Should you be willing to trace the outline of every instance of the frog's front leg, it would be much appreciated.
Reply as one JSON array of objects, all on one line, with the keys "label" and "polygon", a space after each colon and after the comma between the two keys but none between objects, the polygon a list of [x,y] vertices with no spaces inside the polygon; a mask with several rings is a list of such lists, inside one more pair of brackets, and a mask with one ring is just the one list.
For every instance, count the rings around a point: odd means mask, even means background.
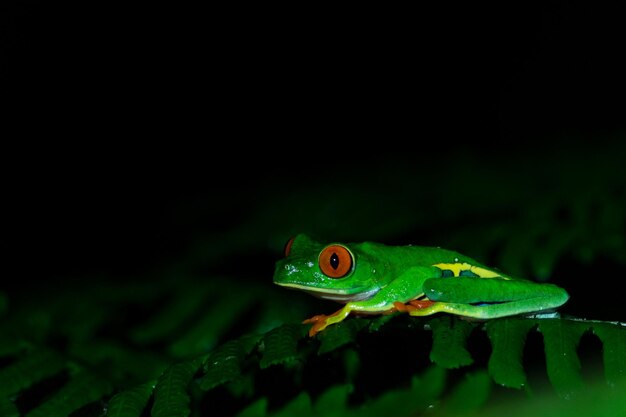
[{"label": "frog's front leg", "polygon": [[378,294],[371,299],[363,301],[348,302],[343,308],[330,315],[317,315],[303,321],[304,324],[313,323],[313,325],[309,331],[309,336],[313,336],[317,333],[323,330],[330,325],[341,322],[353,312],[367,314],[383,314],[390,311],[394,308],[393,302],[387,302],[379,292]]},{"label": "frog's front leg", "polygon": [[309,336],[313,336],[317,333],[325,329],[329,325],[341,322],[352,313],[369,314],[384,314],[389,312],[396,311],[396,307],[422,296],[422,283],[425,279],[436,276],[441,273],[438,269],[433,267],[412,267],[389,284],[378,291],[375,295],[370,298],[365,300],[348,302],[343,308],[330,315],[317,315],[306,320],[302,323],[314,323],[309,332]]},{"label": "frog's front leg", "polygon": [[337,323],[343,320],[349,315],[353,308],[352,303],[348,303],[341,309],[330,315],[317,315],[303,321],[302,324],[313,324],[308,333],[310,337],[312,337],[319,332],[324,329],[331,324]]}]

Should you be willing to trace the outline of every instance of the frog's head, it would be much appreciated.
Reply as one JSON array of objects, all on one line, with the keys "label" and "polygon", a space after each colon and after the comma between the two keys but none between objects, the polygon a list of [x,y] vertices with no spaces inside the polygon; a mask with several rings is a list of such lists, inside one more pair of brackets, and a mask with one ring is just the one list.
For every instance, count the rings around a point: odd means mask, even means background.
[{"label": "frog's head", "polygon": [[359,244],[354,245],[334,243],[325,245],[315,241],[305,234],[299,234],[289,240],[285,246],[285,257],[277,262],[274,277],[274,283],[286,287],[301,290],[322,298],[343,302],[355,301],[369,298],[381,289],[376,278],[377,272],[368,256],[361,248]]}]

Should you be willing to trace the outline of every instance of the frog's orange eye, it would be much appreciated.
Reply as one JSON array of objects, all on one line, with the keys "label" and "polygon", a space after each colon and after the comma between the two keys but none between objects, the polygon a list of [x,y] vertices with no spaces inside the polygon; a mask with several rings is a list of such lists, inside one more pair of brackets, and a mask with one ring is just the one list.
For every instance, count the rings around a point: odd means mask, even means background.
[{"label": "frog's orange eye", "polygon": [[295,235],[294,237],[292,237],[285,243],[283,251],[285,257],[289,256],[293,243],[295,239]]},{"label": "frog's orange eye", "polygon": [[325,275],[331,278],[341,278],[348,274],[352,270],[353,264],[353,257],[350,251],[346,247],[336,244],[332,244],[323,249],[320,254],[318,260],[320,268]]}]

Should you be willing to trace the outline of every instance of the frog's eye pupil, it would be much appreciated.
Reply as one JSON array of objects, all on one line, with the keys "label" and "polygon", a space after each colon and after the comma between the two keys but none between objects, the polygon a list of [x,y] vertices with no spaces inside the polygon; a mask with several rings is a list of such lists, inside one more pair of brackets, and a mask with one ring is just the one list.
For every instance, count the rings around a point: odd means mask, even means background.
[{"label": "frog's eye pupil", "polygon": [[352,254],[347,247],[339,244],[331,244],[323,249],[320,253],[318,261],[319,267],[324,275],[330,278],[342,278],[349,274],[352,270],[354,265],[354,260]]}]

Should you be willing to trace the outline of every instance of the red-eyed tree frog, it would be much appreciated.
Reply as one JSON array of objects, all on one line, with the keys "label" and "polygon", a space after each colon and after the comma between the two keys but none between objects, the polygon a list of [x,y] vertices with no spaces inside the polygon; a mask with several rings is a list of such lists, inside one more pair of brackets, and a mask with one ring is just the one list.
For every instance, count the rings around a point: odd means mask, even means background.
[{"label": "red-eyed tree frog", "polygon": [[528,280],[513,278],[454,251],[433,247],[408,245],[404,246],[392,246],[374,242],[321,244],[304,234],[299,234],[289,240],[285,246],[285,257],[277,262],[274,277],[274,283],[284,287],[303,291],[322,298],[344,303],[344,307],[330,315],[317,315],[303,321],[313,324],[308,335],[313,336],[332,324],[339,323],[351,314],[364,315],[389,314],[395,312],[403,312],[415,316],[423,316],[439,313],[446,313],[479,320],[508,316],[552,311],[566,302],[570,296],[565,290],[553,284],[532,282]]}]

